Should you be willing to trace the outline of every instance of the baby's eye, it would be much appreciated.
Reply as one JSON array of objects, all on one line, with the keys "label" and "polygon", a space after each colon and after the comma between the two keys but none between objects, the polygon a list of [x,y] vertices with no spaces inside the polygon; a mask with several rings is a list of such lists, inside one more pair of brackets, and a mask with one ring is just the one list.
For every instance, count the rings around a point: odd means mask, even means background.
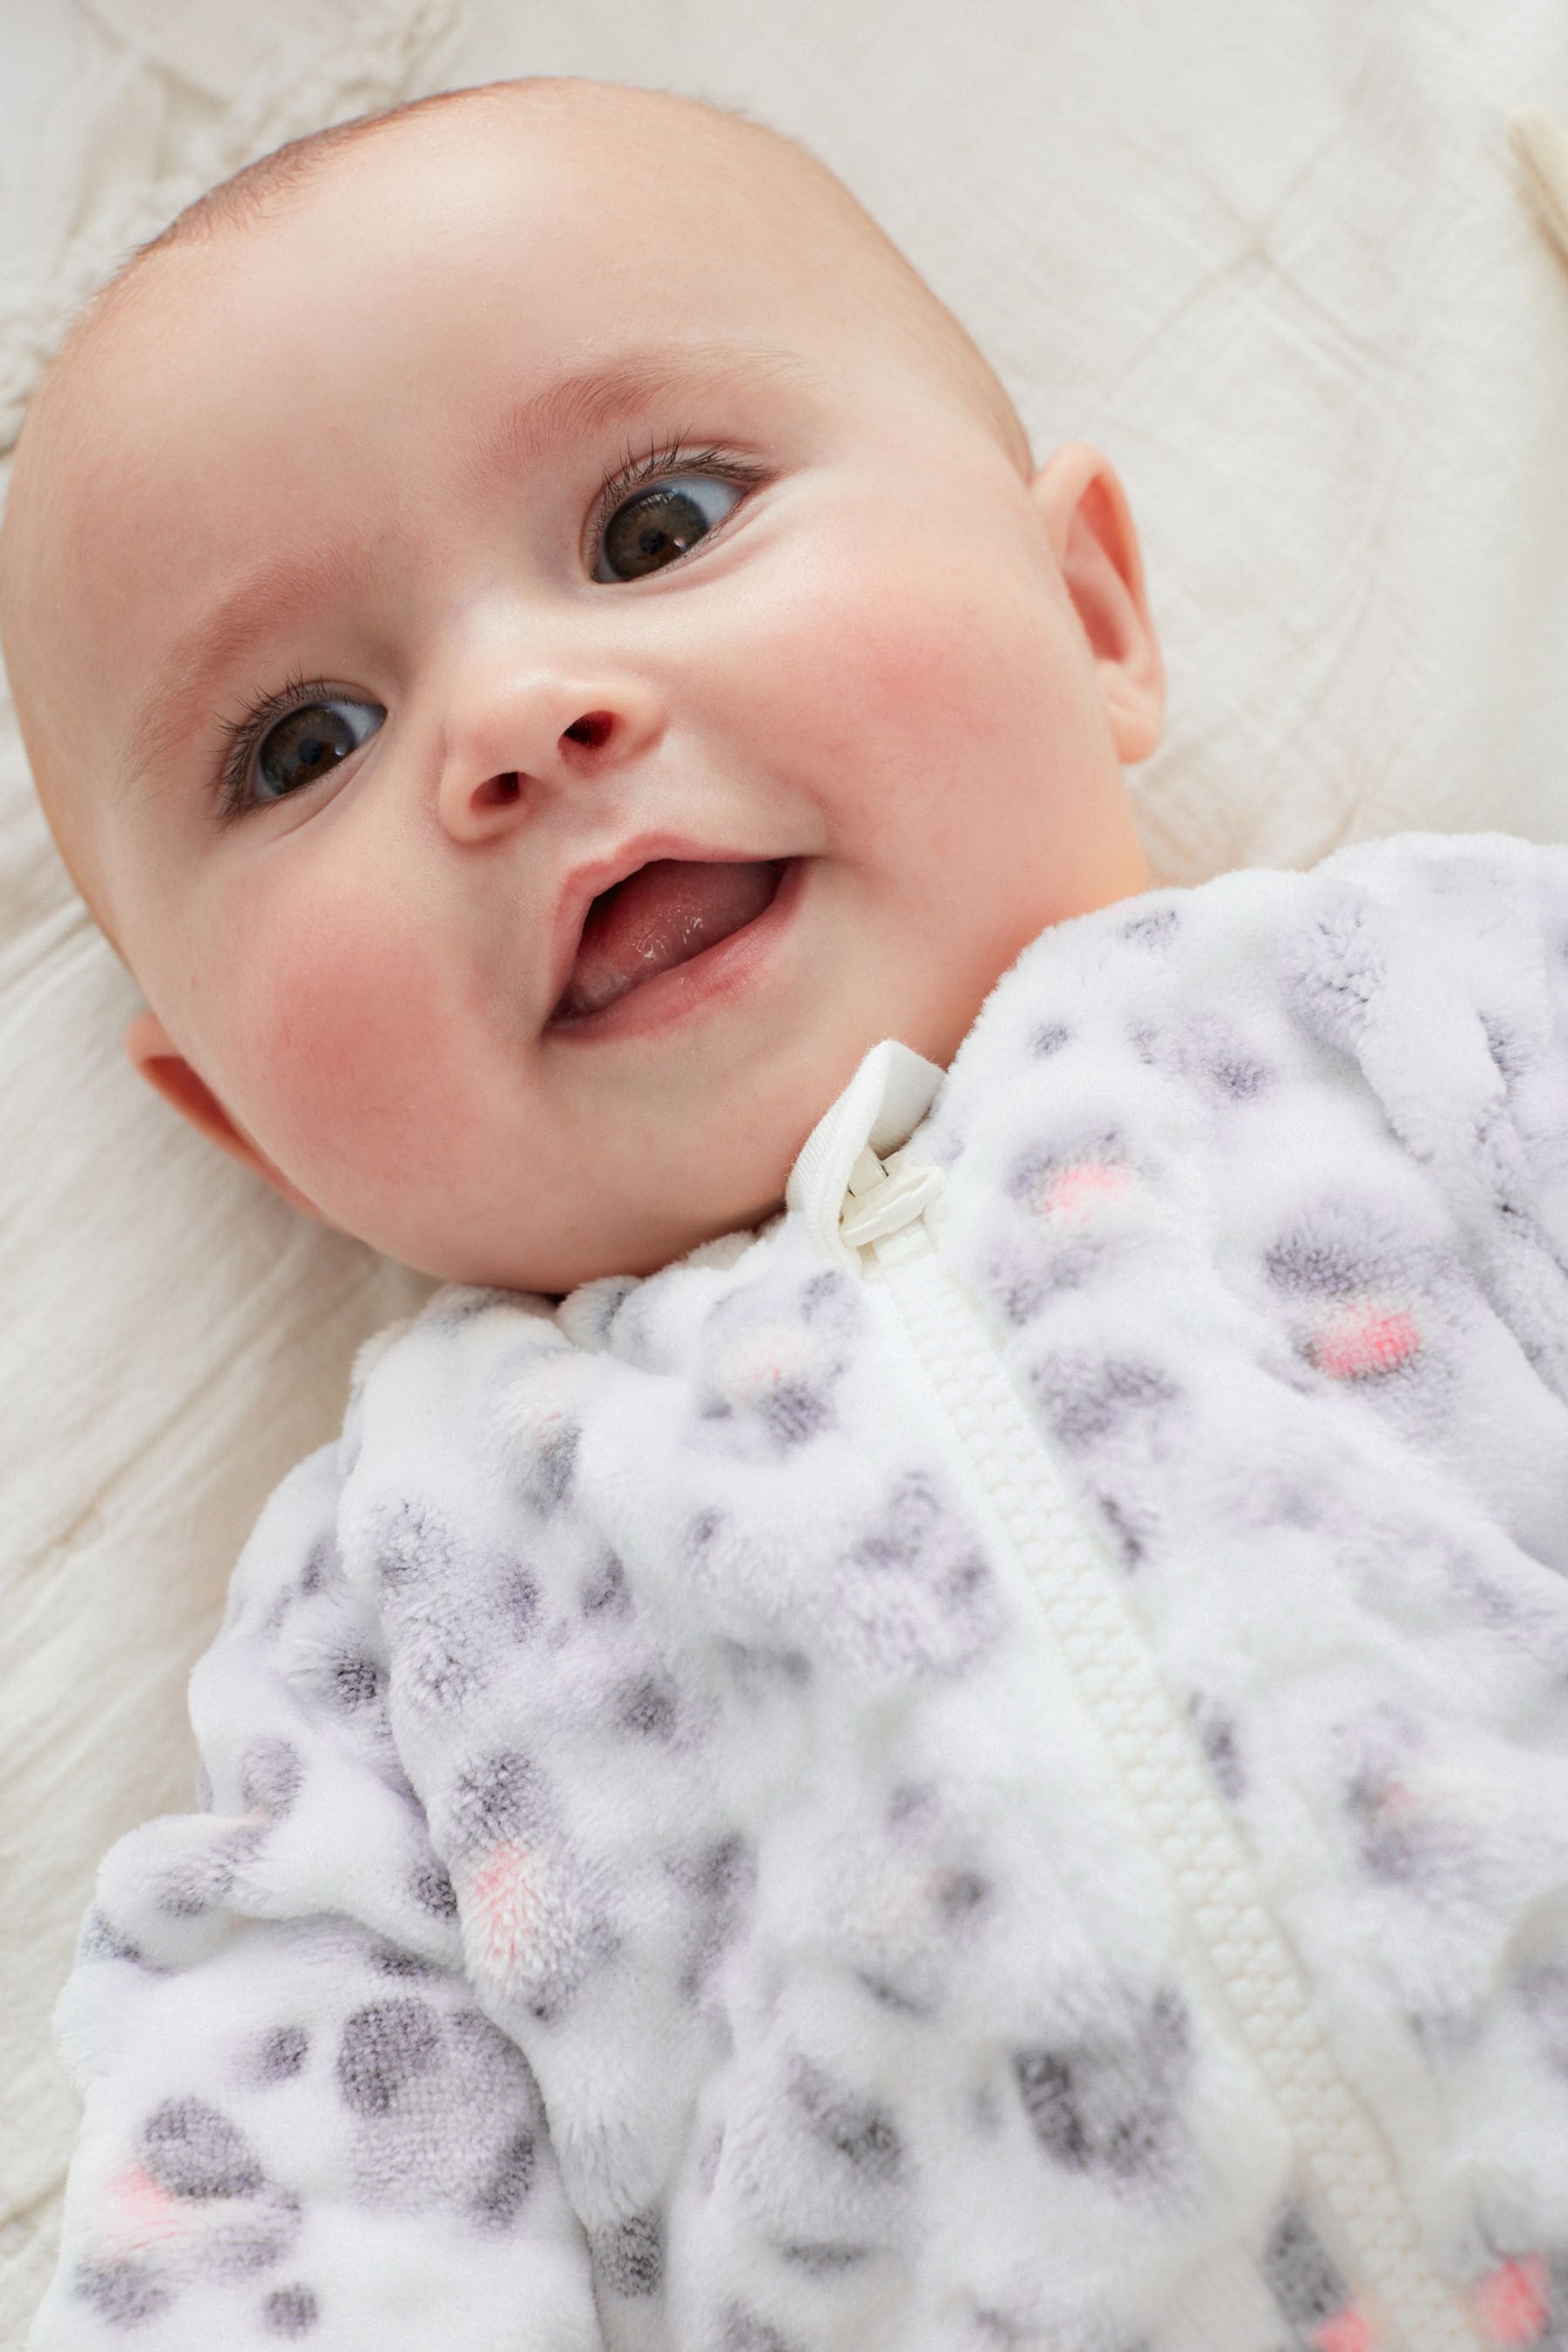
[{"label": "baby's eye", "polygon": [[343,698],[306,703],[285,714],[258,742],[255,763],[256,800],[264,805],[312,783],[363,745],[379,728],[386,714],[379,705]]},{"label": "baby's eye", "polygon": [[[630,580],[662,567],[682,555],[728,514],[742,495],[738,485],[710,476],[680,475],[649,486],[626,500],[613,512],[605,527],[593,577],[604,581]],[[719,511],[710,511],[716,500]]]}]

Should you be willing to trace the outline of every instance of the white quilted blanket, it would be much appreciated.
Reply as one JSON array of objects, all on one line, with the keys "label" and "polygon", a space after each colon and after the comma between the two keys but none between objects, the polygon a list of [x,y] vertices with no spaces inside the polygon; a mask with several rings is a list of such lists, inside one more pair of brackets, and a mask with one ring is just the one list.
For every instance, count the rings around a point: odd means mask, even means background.
[{"label": "white quilted blanket", "polygon": [[[1170,733],[1138,785],[1158,882],[1193,883],[1238,865],[1308,866],[1341,843],[1416,826],[1568,838],[1562,745],[1568,723],[1568,276],[1549,230],[1551,195],[1509,143],[1515,109],[1568,119],[1568,18],[1556,0],[1462,12],[1442,1],[1172,0],[866,0],[836,11],[799,0],[0,0],[0,469],[37,369],[74,304],[121,252],[214,178],[302,129],[423,90],[518,72],[577,72],[674,88],[744,108],[814,145],[879,216],[998,362],[1040,451],[1080,433],[1111,450],[1140,516],[1173,680]],[[0,2009],[2,2341],[14,2341],[46,2278],[74,2109],[45,2030],[99,1854],[131,1822],[189,1801],[193,1757],[182,1692],[247,1526],[281,1470],[336,1428],[353,1346],[430,1286],[308,1225],[176,1124],[122,1064],[118,1035],[139,999],[75,901],[31,802],[7,706],[0,709],[0,1294],[5,1301],[0,1496],[8,1642],[3,1898],[7,1999]],[[1525,139],[1551,181],[1553,139],[1541,121]]]}]

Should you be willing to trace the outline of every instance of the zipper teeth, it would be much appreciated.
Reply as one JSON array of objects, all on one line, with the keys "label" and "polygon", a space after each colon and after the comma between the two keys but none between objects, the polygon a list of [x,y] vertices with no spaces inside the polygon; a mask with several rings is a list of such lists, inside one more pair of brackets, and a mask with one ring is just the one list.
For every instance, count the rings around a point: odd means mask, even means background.
[{"label": "zipper teeth", "polygon": [[880,1270],[944,1410],[997,1509],[1050,1628],[1165,1860],[1187,1916],[1208,1952],[1277,2106],[1394,2329],[1415,2352],[1479,2352],[1484,2342],[1423,2252],[1380,2138],[1340,2074],[1292,1956],[1258,1895],[1240,1839],[1199,1767],[1190,1740],[1126,1601],[1071,1505],[975,1314],[936,1253],[923,1221],[875,1245]]}]

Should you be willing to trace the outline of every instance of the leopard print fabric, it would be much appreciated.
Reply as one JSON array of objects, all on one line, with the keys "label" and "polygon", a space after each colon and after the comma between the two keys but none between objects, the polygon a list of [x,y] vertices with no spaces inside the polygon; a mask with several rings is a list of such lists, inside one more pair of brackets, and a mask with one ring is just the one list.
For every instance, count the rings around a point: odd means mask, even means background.
[{"label": "leopard print fabric", "polygon": [[[32,2338],[36,2352],[305,2343],[336,2352],[1397,2352],[1320,2208],[1142,1806],[1109,1760],[1094,1678],[1066,1668],[927,1383],[858,1274],[825,1259],[795,1212],[646,1278],[592,1282],[561,1304],[457,1286],[361,1352],[342,1436],[300,1465],[268,1502],[237,1567],[226,1623],[193,1680],[201,1810],[138,1829],[108,1856],[58,2021],[87,2101],[61,2265]],[[1568,852],[1481,835],[1359,845],[1305,875],[1250,872],[1110,907],[1044,933],[993,992],[909,1151],[946,1174],[931,1230],[1132,1608],[1304,1977],[1340,2069],[1383,2137],[1418,2237],[1474,2346],[1568,2348]]]}]

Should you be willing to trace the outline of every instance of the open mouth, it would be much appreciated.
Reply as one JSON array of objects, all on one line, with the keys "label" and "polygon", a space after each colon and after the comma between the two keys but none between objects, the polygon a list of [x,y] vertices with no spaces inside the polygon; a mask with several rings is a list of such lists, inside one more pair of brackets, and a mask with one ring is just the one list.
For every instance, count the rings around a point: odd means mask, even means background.
[{"label": "open mouth", "polygon": [[591,1018],[658,975],[694,960],[755,920],[773,903],[788,861],[694,861],[665,858],[651,860],[591,900],[566,985],[551,1015],[551,1027]]}]

